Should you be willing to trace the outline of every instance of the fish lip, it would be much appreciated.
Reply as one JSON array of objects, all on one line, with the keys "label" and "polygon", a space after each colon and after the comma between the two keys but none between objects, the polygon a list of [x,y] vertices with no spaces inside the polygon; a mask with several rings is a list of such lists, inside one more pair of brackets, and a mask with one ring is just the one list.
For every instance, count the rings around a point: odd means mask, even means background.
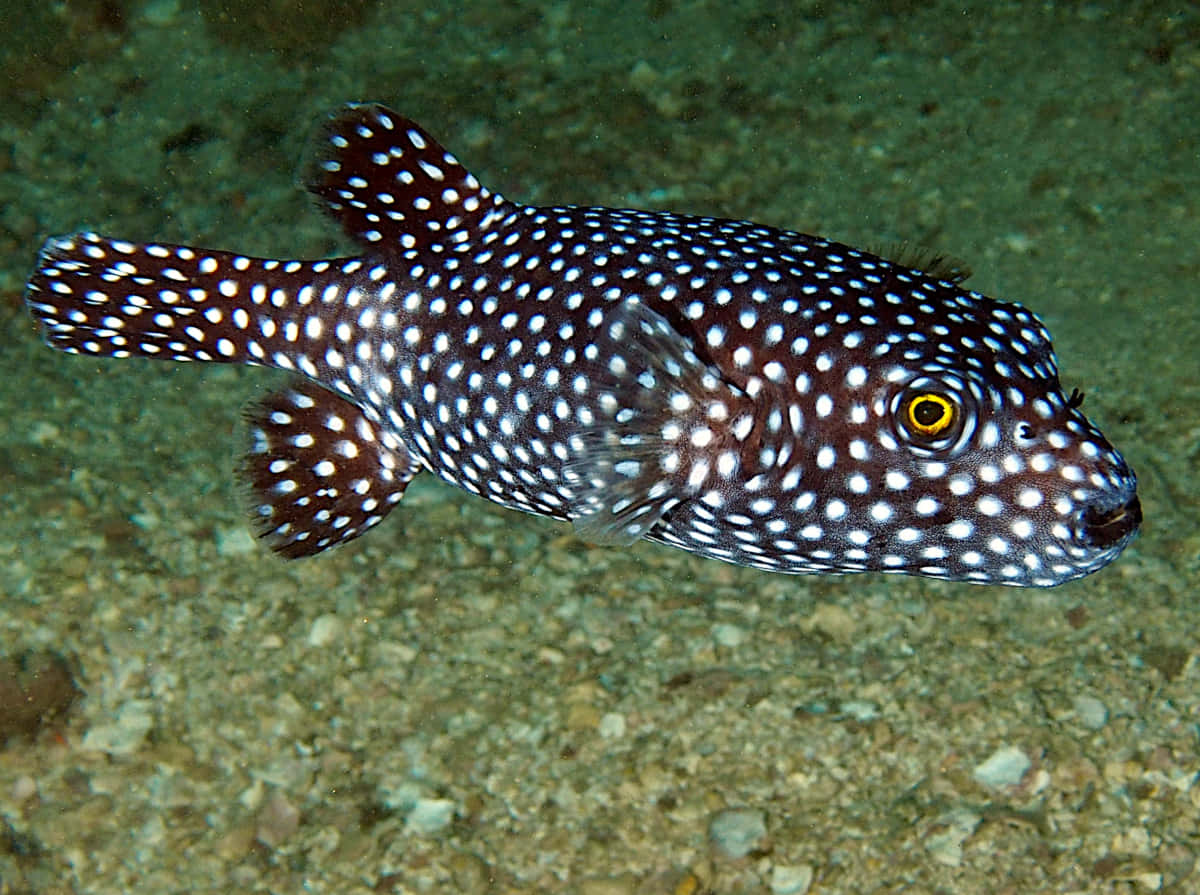
[{"label": "fish lip", "polygon": [[1107,550],[1127,542],[1138,531],[1143,519],[1139,497],[1134,493],[1117,503],[1107,502],[1091,504],[1081,511],[1077,531],[1077,539],[1080,545],[1102,550]]}]

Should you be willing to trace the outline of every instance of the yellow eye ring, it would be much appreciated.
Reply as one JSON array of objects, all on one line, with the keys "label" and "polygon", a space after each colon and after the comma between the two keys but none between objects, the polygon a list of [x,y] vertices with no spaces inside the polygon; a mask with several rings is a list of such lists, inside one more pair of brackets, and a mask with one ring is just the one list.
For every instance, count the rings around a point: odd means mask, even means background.
[{"label": "yellow eye ring", "polygon": [[941,394],[930,392],[923,392],[915,396],[908,402],[905,413],[906,421],[912,432],[921,436],[929,438],[940,436],[953,426],[957,410],[957,406]]}]

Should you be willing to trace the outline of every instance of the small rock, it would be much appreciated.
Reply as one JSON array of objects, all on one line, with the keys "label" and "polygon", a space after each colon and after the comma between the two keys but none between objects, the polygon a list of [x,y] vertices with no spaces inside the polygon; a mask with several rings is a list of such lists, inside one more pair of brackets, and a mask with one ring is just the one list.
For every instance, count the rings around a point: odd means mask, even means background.
[{"label": "small rock", "polygon": [[161,518],[152,512],[141,512],[132,514],[129,518],[131,522],[137,527],[145,531],[152,531],[161,525]]},{"label": "small rock", "polygon": [[730,809],[717,813],[711,820],[709,826],[709,838],[719,851],[730,858],[742,858],[765,843],[767,832],[764,812],[756,809]]},{"label": "small rock", "polygon": [[1163,888],[1164,876],[1162,873],[1150,871],[1138,874],[1130,877],[1130,881],[1135,882],[1143,889],[1153,892],[1159,891]]},{"label": "small rock", "polygon": [[566,727],[570,730],[579,730],[598,729],[603,717],[599,709],[586,703],[579,702],[571,705],[568,710],[565,720]]},{"label": "small rock", "polygon": [[215,544],[218,555],[222,557],[233,557],[244,556],[256,552],[259,548],[256,541],[249,531],[242,525],[216,529],[215,534]]},{"label": "small rock", "polygon": [[11,795],[12,801],[18,804],[22,803],[35,796],[38,792],[37,784],[33,777],[26,775],[20,775],[13,783],[11,791]]},{"label": "small rock", "polygon": [[861,723],[867,723],[880,717],[881,713],[875,704],[864,700],[848,700],[840,704],[839,708],[843,714]]},{"label": "small rock", "polygon": [[157,27],[169,27],[177,21],[180,14],[180,5],[179,0],[151,0],[144,8],[141,13],[142,17],[147,24]]},{"label": "small rock", "polygon": [[444,799],[418,798],[413,805],[406,818],[406,827],[409,831],[422,835],[429,835],[440,831],[449,825],[453,820],[455,809],[455,804],[452,800]]},{"label": "small rock", "polygon": [[714,639],[719,646],[730,648],[734,648],[740,645],[745,641],[746,635],[745,630],[737,625],[726,623],[714,625],[712,632]]},{"label": "small rock", "polygon": [[794,866],[776,865],[772,868],[769,883],[770,888],[773,895],[804,895],[808,892],[814,877],[814,870],[811,865],[803,864]]},{"label": "small rock", "polygon": [[449,857],[447,864],[454,882],[454,890],[463,895],[474,895],[474,893],[485,893],[489,891],[495,872],[491,866],[482,858],[471,853],[456,852]]},{"label": "small rock", "polygon": [[245,787],[238,796],[238,800],[247,810],[256,811],[261,805],[266,793],[266,787],[261,778],[255,777],[249,786]]},{"label": "small rock", "polygon": [[340,618],[333,614],[327,613],[316,618],[311,625],[307,640],[309,646],[321,648],[330,645],[339,639],[344,629],[344,624]]},{"label": "small rock", "polygon": [[1153,856],[1154,846],[1150,835],[1145,827],[1135,826],[1117,833],[1112,839],[1111,850],[1116,853],[1123,854],[1138,855],[1144,857],[1149,857]]},{"label": "small rock", "polygon": [[641,91],[646,91],[654,87],[660,79],[661,75],[652,65],[644,60],[639,60],[629,74],[630,85],[635,89]]},{"label": "small rock", "polygon": [[603,714],[597,728],[600,736],[605,739],[618,739],[624,736],[627,728],[625,716],[622,714],[614,712]]},{"label": "small rock", "polygon": [[818,605],[809,617],[801,621],[801,629],[808,633],[813,633],[823,636],[836,643],[847,644],[853,640],[857,627],[854,617],[844,608],[835,604],[822,603]]},{"label": "small rock", "polygon": [[973,775],[978,782],[993,788],[1018,784],[1031,766],[1031,761],[1021,749],[1013,746],[1006,746],[997,750],[973,771]]},{"label": "small rock", "polygon": [[61,436],[60,430],[52,424],[47,422],[38,422],[33,425],[28,434],[29,441],[36,445],[44,447],[57,441]]},{"label": "small rock", "polygon": [[111,755],[129,754],[137,750],[153,725],[152,709],[154,704],[148,700],[131,700],[119,708],[112,722],[93,725],[84,735],[81,746],[84,750],[105,752]]},{"label": "small rock", "polygon": [[239,825],[230,830],[214,843],[214,855],[223,861],[232,863],[238,861],[254,848],[255,838],[255,826],[251,821]]},{"label": "small rock", "polygon": [[71,663],[56,652],[45,650],[39,651],[29,650],[14,656],[0,655],[0,746],[14,736],[34,736],[48,723],[60,719],[75,702],[81,692],[74,681]]},{"label": "small rock", "polygon": [[1108,718],[1108,710],[1106,705],[1096,697],[1081,695],[1074,698],[1074,708],[1077,718],[1084,727],[1094,731],[1100,730],[1106,725]]},{"label": "small rock", "polygon": [[944,866],[957,867],[962,864],[964,843],[974,832],[982,821],[981,816],[967,809],[959,809],[948,813],[939,818],[937,823],[925,842],[925,847],[933,859]]},{"label": "small rock", "polygon": [[264,845],[270,848],[277,848],[295,833],[300,824],[300,811],[283,793],[276,791],[266,800],[259,815],[255,838]]},{"label": "small rock", "polygon": [[592,639],[590,644],[591,648],[596,655],[606,655],[611,652],[615,644],[610,637],[599,635]]}]

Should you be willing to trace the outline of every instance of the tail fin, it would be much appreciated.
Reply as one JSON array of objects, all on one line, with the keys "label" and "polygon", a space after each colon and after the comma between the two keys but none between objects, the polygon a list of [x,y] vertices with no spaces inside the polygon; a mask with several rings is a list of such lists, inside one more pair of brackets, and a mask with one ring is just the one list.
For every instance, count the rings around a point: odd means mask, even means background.
[{"label": "tail fin", "polygon": [[[260,364],[295,368],[294,359],[305,347],[296,343],[305,316],[303,305],[343,301],[336,288],[331,296],[327,288],[360,260],[339,260],[310,262],[255,259],[231,253],[162,244],[140,245],[87,232],[46,240],[25,295],[28,308],[42,326],[44,338],[51,347],[75,354]],[[321,318],[331,319],[329,308],[320,310]]]}]

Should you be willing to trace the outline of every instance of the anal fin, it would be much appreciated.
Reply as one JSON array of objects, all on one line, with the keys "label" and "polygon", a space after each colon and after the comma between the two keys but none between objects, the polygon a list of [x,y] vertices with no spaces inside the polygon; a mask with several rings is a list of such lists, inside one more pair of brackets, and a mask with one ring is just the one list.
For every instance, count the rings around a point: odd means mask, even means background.
[{"label": "anal fin", "polygon": [[252,494],[254,522],[260,536],[266,540],[273,551],[287,558],[309,556],[357,537],[382,520],[400,500],[408,483],[421,468],[401,443],[394,444],[350,401],[306,380],[264,399],[246,411],[252,441],[241,468]]}]

